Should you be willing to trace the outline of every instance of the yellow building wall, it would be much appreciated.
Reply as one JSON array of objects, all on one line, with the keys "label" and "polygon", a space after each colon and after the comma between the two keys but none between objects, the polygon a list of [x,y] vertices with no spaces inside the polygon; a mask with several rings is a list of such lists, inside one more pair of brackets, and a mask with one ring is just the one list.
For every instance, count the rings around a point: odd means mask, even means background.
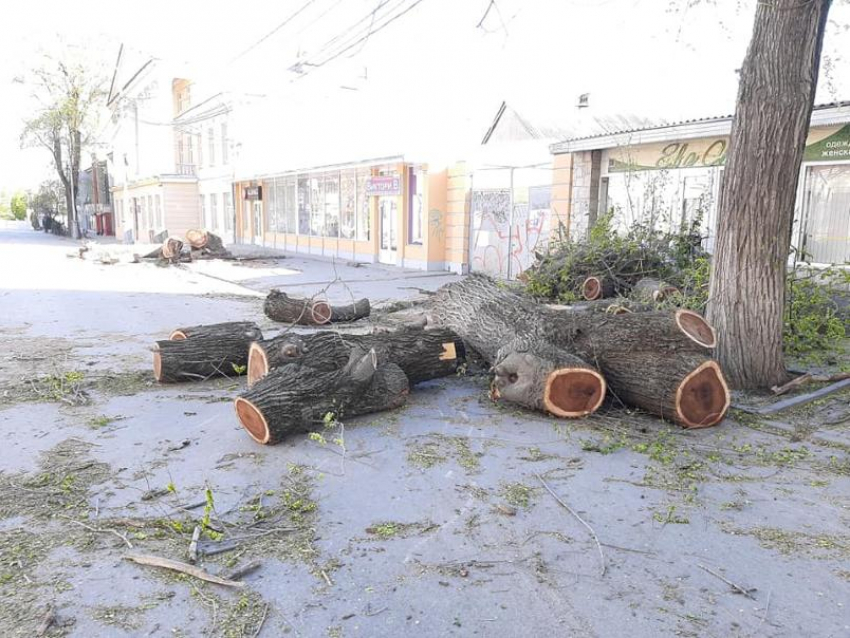
[{"label": "yellow building wall", "polygon": [[550,227],[552,239],[559,239],[559,231],[569,233],[571,212],[572,175],[573,171],[573,156],[569,153],[554,155],[552,177],[551,206],[551,218]]},{"label": "yellow building wall", "polygon": [[469,263],[470,191],[470,177],[469,170],[465,162],[461,162],[449,167],[447,177],[445,228],[445,261],[452,270],[467,271]]},{"label": "yellow building wall", "polygon": [[446,232],[447,190],[448,182],[446,169],[438,172],[429,172],[427,178],[427,188],[426,193],[427,199],[425,208],[426,214],[424,234],[426,245],[426,254],[428,262],[446,263]]}]

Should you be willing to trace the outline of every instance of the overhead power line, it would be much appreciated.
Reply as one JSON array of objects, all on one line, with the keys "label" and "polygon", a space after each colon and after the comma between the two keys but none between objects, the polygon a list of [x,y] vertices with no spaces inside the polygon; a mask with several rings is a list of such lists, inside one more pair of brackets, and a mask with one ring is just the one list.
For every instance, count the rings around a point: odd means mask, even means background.
[{"label": "overhead power line", "polygon": [[317,0],[308,0],[306,3],[280,23],[273,29],[250,46],[232,59],[228,64],[231,64],[253,50],[284,27],[293,20]]}]

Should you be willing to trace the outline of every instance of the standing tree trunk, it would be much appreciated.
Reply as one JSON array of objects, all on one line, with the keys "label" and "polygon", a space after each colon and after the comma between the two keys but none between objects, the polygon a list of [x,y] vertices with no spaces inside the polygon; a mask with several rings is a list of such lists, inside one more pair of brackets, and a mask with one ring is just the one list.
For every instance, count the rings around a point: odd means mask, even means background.
[{"label": "standing tree trunk", "polygon": [[831,0],[773,0],[758,3],[752,39],[742,67],[737,102],[721,194],[715,253],[712,268],[708,319],[718,332],[717,358],[733,387],[747,389],[767,387],[783,383],[787,378],[783,354],[783,323],[786,271],[791,239],[797,183],[814,100],[825,28]]}]

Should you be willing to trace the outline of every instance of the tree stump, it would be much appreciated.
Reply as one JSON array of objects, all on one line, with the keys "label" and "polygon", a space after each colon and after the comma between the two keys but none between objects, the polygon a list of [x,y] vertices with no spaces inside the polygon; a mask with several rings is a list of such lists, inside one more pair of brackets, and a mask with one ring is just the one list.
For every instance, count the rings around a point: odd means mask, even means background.
[{"label": "tree stump", "polygon": [[176,238],[171,237],[166,239],[161,248],[161,257],[166,260],[175,261],[179,259],[183,245],[183,242]]},{"label": "tree stump", "polygon": [[204,248],[207,244],[208,239],[205,231],[198,229],[190,229],[185,234],[186,241],[192,248],[197,249]]},{"label": "tree stump", "polygon": [[175,329],[169,336],[169,340],[176,340],[199,337],[215,337],[227,339],[237,339],[246,338],[252,341],[260,341],[264,338],[259,327],[256,323],[246,321],[244,322],[227,322],[212,324],[192,326]]},{"label": "tree stump", "polygon": [[288,333],[263,342],[255,342],[250,346],[248,368],[248,385],[253,384],[262,378],[271,370],[286,364],[297,363],[323,371],[331,371],[344,365],[354,347],[364,350],[375,349],[381,359],[396,364],[402,369],[412,385],[428,380],[456,374],[459,367],[466,359],[462,340],[451,330],[403,329],[389,333],[378,333],[367,335],[351,335],[327,331],[309,334]]}]

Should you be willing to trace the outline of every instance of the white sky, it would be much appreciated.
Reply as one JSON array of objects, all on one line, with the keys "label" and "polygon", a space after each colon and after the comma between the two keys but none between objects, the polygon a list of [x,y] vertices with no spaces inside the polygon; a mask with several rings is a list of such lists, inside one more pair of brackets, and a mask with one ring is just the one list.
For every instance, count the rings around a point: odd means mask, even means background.
[{"label": "white sky", "polygon": [[[21,121],[31,107],[24,88],[9,81],[28,67],[39,47],[55,45],[58,33],[66,38],[100,43],[110,66],[121,41],[165,59],[184,62],[194,79],[248,93],[258,93],[308,105],[319,101],[325,114],[354,99],[406,116],[413,126],[469,130],[475,139],[482,137],[502,98],[507,100],[530,119],[570,121],[579,93],[590,93],[591,112],[625,112],[674,120],[730,113],[734,107],[737,68],[741,65],[750,34],[755,0],[705,0],[689,8],[691,0],[497,0],[481,28],[476,27],[491,0],[424,0],[408,13],[350,51],[300,80],[289,69],[299,58],[310,61],[326,42],[362,18],[361,28],[396,5],[406,6],[414,0],[314,0],[302,13],[254,49],[232,61],[309,0],[241,0],[237,3],[161,0],[133,4],[88,0],[73,3],[57,0],[3,2],[0,55],[0,189],[34,185],[50,173],[48,153],[17,148]],[[839,55],[850,43],[850,6],[835,5],[825,50],[833,63],[831,87],[822,78],[817,101],[850,98],[850,62]],[[339,87],[357,87],[357,93]]]}]

